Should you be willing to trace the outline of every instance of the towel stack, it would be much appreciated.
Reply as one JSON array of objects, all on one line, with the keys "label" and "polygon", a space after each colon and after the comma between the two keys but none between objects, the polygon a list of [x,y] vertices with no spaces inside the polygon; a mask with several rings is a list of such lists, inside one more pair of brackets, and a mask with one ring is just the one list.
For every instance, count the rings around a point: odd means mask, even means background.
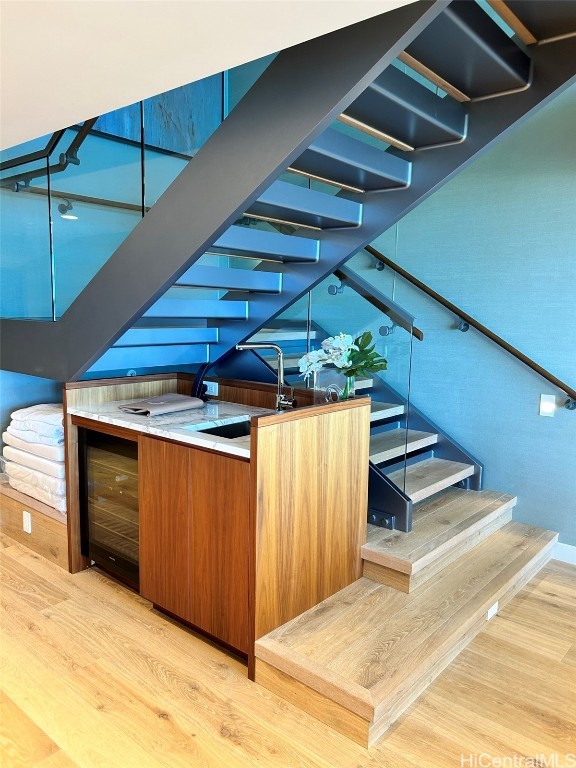
[{"label": "towel stack", "polygon": [[64,452],[63,404],[41,404],[15,411],[11,415],[12,421],[2,436],[4,444],[3,456],[10,485],[16,490],[33,497],[63,513],[66,513],[66,490]]}]

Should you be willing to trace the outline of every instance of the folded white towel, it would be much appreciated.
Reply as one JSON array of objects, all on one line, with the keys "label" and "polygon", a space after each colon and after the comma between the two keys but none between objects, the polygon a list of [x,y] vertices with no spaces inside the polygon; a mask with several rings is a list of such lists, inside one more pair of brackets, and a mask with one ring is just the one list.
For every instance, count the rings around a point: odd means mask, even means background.
[{"label": "folded white towel", "polygon": [[65,450],[63,446],[54,446],[28,442],[6,431],[2,435],[2,441],[7,445],[12,446],[28,453],[58,462],[63,462],[65,459]]},{"label": "folded white towel", "polygon": [[11,418],[17,420],[28,420],[28,419],[58,426],[63,426],[63,403],[55,403],[53,404],[40,404],[16,410],[11,414]]},{"label": "folded white towel", "polygon": [[9,477],[9,483],[14,489],[34,498],[50,506],[63,513],[66,513],[66,497],[49,492],[13,477]]},{"label": "folded white towel", "polygon": [[44,473],[53,477],[60,478],[65,478],[65,462],[55,461],[38,456],[8,445],[3,448],[3,455],[5,459]]},{"label": "folded white towel", "polygon": [[31,419],[19,420],[13,419],[11,422],[11,426],[15,429],[21,431],[29,431],[44,437],[57,438],[64,438],[64,431],[62,426],[53,425],[43,422],[35,421]]},{"label": "folded white towel", "polygon": [[65,496],[66,490],[66,484],[65,480],[56,478],[35,470],[10,461],[5,461],[5,470],[9,477],[9,480],[15,479],[28,484],[49,493],[59,496]]},{"label": "folded white towel", "polygon": [[32,444],[37,443],[50,446],[62,446],[64,442],[64,437],[48,437],[29,430],[20,430],[10,425],[6,428],[9,433],[22,440]]}]

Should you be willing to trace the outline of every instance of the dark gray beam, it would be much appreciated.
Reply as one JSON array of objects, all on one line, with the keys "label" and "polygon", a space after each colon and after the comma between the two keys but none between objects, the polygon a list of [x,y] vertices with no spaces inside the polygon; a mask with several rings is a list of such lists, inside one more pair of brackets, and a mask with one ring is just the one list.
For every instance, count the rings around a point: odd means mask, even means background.
[{"label": "dark gray beam", "polygon": [[71,380],[78,378],[198,258],[302,151],[337,117],[448,4],[449,0],[420,1],[282,51],[244,98],[112,256],[57,323],[31,329],[26,322],[6,321],[2,330],[2,365],[8,369]]}]

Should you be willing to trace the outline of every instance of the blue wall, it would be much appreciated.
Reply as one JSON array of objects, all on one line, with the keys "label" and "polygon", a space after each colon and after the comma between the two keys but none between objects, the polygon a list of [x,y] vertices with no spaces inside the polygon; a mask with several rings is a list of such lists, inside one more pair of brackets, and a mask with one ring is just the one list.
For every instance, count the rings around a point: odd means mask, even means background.
[{"label": "blue wall", "polygon": [[[377,240],[373,245],[569,384],[576,387],[576,86],[572,86]],[[539,393],[555,394],[559,405],[566,399],[560,392],[476,332],[459,333],[452,315],[390,272],[376,272],[372,258],[359,254],[350,264],[415,316],[426,340],[414,344],[412,402],[486,464],[485,487],[518,495],[517,519],[559,531],[562,542],[576,546],[576,413],[558,407],[554,419],[538,416]],[[383,346],[391,369],[387,378],[405,380],[405,345],[400,344],[398,359],[393,344]],[[346,310],[346,292],[330,332],[349,329],[340,317],[358,315],[353,309]]]}]

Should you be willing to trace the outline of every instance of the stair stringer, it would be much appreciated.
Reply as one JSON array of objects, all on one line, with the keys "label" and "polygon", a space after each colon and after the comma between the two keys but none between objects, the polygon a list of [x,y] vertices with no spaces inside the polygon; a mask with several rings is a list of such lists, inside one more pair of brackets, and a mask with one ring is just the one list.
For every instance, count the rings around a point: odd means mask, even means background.
[{"label": "stair stringer", "polygon": [[[166,291],[231,226],[270,185],[413,40],[449,4],[449,0],[435,0],[431,3],[413,3],[280,52],[255,84],[75,300],[60,320],[53,322],[5,320],[0,331],[3,369],[61,380],[75,380],[81,377]],[[318,270],[296,276],[284,300],[287,305],[296,299],[318,275]],[[341,257],[341,251],[328,249],[320,270],[328,275],[337,265],[332,259]],[[219,358],[235,345],[235,341],[219,347]],[[264,321],[258,312],[254,320],[260,328]]]}]

